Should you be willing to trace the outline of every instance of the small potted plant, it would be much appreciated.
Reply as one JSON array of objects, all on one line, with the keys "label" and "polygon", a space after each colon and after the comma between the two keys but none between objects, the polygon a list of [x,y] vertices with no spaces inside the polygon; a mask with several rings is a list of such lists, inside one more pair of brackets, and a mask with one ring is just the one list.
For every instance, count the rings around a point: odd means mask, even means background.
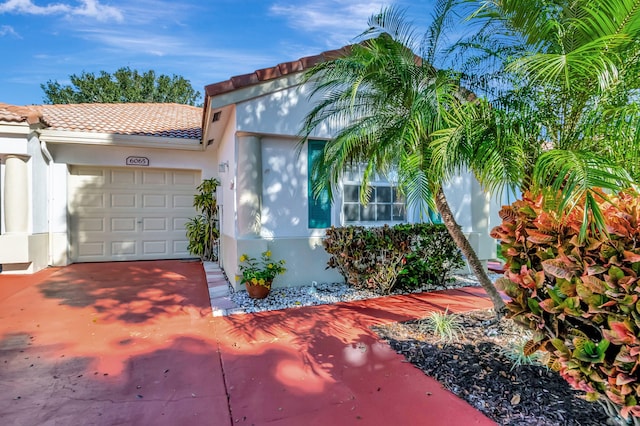
[{"label": "small potted plant", "polygon": [[261,254],[261,258],[259,260],[244,254],[240,258],[240,263],[239,267],[242,274],[241,281],[246,287],[250,297],[258,299],[263,299],[269,294],[273,280],[277,275],[282,274],[286,271],[284,260],[274,261],[271,258],[272,252],[268,250]]}]

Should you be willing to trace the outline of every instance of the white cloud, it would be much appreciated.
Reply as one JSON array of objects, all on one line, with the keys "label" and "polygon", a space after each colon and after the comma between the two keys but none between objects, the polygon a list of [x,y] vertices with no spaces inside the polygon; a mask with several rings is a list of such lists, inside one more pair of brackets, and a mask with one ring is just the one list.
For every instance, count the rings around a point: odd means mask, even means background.
[{"label": "white cloud", "polygon": [[377,2],[358,0],[313,0],[303,4],[290,2],[273,4],[270,8],[270,13],[276,16],[284,17],[292,28],[306,32],[315,33],[324,38],[330,46],[342,45],[350,43],[367,28],[366,23],[370,16],[380,11],[386,2]]},{"label": "white cloud", "polygon": [[126,16],[127,24],[161,26],[183,20],[190,20],[195,6],[189,2],[177,2],[170,0],[137,0],[135,1],[122,2],[121,7]]},{"label": "white cloud", "polygon": [[9,0],[4,3],[0,4],[0,13],[10,13],[8,12],[39,15],[46,15],[60,13],[67,13],[71,10],[70,6],[63,4],[52,4],[45,6],[40,6],[36,5],[30,0]]},{"label": "white cloud", "polygon": [[94,18],[100,21],[107,21],[112,19],[119,22],[123,21],[123,16],[120,10],[114,7],[101,4],[98,0],[80,0],[80,5],[75,7],[64,3],[51,3],[45,6],[41,6],[34,4],[32,0],[8,0],[0,5],[0,14],[5,13],[12,13],[34,15],[52,15],[57,14],[83,16]]},{"label": "white cloud", "polygon": [[1,25],[0,28],[0,37],[5,36],[13,36],[17,38],[22,38],[15,30],[14,28],[8,25]]},{"label": "white cloud", "polygon": [[140,32],[134,31],[129,31],[125,33],[116,30],[101,28],[78,29],[79,33],[83,34],[83,38],[94,41],[117,50],[135,54],[149,54],[155,56],[163,56],[175,54],[181,54],[184,50],[189,48],[184,41],[174,37],[155,34],[145,31]]},{"label": "white cloud", "polygon": [[[250,51],[244,51],[233,48],[225,49],[215,48],[195,42],[191,38],[151,33],[145,30],[133,30],[124,34],[117,30],[93,28],[78,30],[83,36],[83,38],[97,42],[105,46],[112,51],[116,51],[120,55],[140,56],[145,54],[162,57],[184,58],[185,61],[194,60],[198,61],[199,66],[206,68],[207,72],[211,72],[211,68],[221,68],[226,65],[250,72],[261,66],[271,66],[277,63],[277,58],[272,56]],[[210,67],[202,65],[210,62]],[[248,64],[244,69],[243,64]]]},{"label": "white cloud", "polygon": [[123,22],[123,17],[122,12],[117,8],[100,4],[98,0],[81,0],[82,6],[77,8],[72,11],[72,14],[77,15],[91,17],[95,18],[100,21],[108,21],[112,19],[118,22]]}]

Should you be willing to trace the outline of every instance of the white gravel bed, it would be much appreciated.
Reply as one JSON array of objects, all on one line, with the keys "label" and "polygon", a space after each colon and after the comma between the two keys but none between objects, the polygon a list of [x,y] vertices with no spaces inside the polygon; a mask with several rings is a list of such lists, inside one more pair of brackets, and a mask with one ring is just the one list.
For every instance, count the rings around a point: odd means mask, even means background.
[{"label": "white gravel bed", "polygon": [[[311,286],[273,288],[267,298],[259,300],[250,298],[245,290],[230,293],[230,298],[239,308],[232,310],[236,313],[242,312],[249,313],[259,312],[289,308],[318,305],[375,298],[381,296],[369,290],[358,290],[343,283],[321,283]],[[445,286],[425,285],[421,288],[415,290],[411,293],[417,293],[470,286],[480,286],[475,275],[454,275],[452,282]],[[489,277],[494,281],[502,275],[490,273]],[[393,291],[392,294],[402,294],[405,292]]]}]

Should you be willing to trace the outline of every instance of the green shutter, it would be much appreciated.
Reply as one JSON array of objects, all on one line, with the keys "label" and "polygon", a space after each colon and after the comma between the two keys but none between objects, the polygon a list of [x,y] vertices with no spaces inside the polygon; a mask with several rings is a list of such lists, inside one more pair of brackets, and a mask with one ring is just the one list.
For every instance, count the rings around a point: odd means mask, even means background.
[{"label": "green shutter", "polygon": [[313,193],[314,184],[315,184],[312,174],[313,164],[322,154],[326,141],[309,140],[308,145],[308,196],[309,228],[328,228],[331,224],[331,204],[329,200],[328,190],[324,190],[316,198]]},{"label": "green shutter", "polygon": [[432,224],[443,224],[442,218],[439,212],[435,211],[430,208],[428,208],[428,213],[430,220]]}]

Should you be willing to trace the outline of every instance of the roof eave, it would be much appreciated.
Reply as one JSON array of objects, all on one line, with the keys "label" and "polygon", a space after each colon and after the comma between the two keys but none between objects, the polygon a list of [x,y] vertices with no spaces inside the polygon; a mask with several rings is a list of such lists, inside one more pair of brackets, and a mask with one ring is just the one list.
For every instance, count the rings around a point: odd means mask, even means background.
[{"label": "roof eave", "polygon": [[351,50],[351,46],[346,46],[336,50],[326,51],[320,54],[301,58],[295,61],[282,63],[273,67],[260,69],[248,74],[239,75],[224,81],[205,86],[205,94],[202,125],[203,133],[203,139],[206,137],[208,126],[212,119],[211,115],[213,110],[222,107],[254,98],[276,90],[287,88],[302,83],[302,72],[320,63],[348,55]]},{"label": "roof eave", "polygon": [[40,139],[48,143],[57,144],[73,144],[92,145],[115,146],[167,149],[178,150],[202,150],[201,140],[197,139],[166,137],[157,136],[129,135],[106,133],[82,132],[44,129],[40,131]]}]

